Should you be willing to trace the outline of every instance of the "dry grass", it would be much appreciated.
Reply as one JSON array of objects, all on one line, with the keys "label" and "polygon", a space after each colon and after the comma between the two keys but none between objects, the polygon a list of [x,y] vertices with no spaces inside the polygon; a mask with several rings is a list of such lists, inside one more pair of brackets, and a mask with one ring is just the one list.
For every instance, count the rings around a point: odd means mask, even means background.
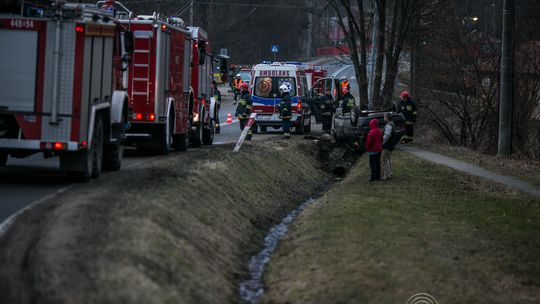
[{"label": "dry grass", "polygon": [[387,182],[369,183],[366,159],[362,160],[344,182],[323,197],[311,208],[301,215],[271,261],[265,280],[267,291],[263,303],[404,303],[415,293],[426,292],[435,296],[440,303],[538,303],[540,299],[540,240],[537,235],[540,230],[540,200],[516,192],[452,170],[425,162],[397,150],[394,163],[395,178]]},{"label": "dry grass", "polygon": [[210,149],[199,149],[147,162],[141,167],[127,169],[74,190],[56,200],[43,204],[22,216],[14,227],[0,241],[0,303],[217,303],[238,301],[238,282],[245,276],[249,257],[260,248],[266,230],[286,213],[315,192],[320,191],[331,178],[318,169],[318,163],[311,151],[316,149],[312,143],[271,141],[245,143],[241,153],[233,154],[231,146],[217,146]]}]

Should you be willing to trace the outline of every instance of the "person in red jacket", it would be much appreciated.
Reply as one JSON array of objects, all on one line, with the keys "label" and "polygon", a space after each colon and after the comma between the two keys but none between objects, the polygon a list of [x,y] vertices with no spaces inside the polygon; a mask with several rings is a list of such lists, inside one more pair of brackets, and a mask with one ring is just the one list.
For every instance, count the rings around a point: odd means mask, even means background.
[{"label": "person in red jacket", "polygon": [[381,131],[378,127],[378,119],[373,119],[369,121],[370,130],[366,140],[365,146],[369,156],[369,160],[371,171],[371,177],[370,181],[380,180],[381,160],[382,147],[383,135]]}]

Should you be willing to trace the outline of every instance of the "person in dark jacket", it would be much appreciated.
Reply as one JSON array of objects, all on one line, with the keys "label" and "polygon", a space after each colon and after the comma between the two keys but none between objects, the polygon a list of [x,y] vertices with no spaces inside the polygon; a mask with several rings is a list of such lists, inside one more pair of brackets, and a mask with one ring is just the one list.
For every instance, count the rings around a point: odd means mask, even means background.
[{"label": "person in dark jacket", "polygon": [[373,119],[369,121],[370,130],[365,143],[366,150],[369,156],[369,160],[371,171],[371,176],[370,181],[380,180],[380,171],[382,146],[383,136],[382,132],[378,128],[378,119]]},{"label": "person in dark jacket", "polygon": [[350,113],[352,109],[355,105],[355,100],[350,91],[348,87],[343,87],[342,90],[343,96],[343,100],[341,105],[342,109],[342,113]]},{"label": "person in dark jacket", "polygon": [[381,155],[382,170],[383,174],[382,179],[391,179],[392,175],[391,153],[394,148],[394,144],[393,139],[395,128],[396,128],[394,123],[392,120],[392,113],[388,112],[384,116],[384,120],[386,124],[384,128],[382,146],[382,157]]},{"label": "person in dark jacket", "polygon": [[215,124],[215,134],[220,134],[220,129],[219,114],[221,103],[221,94],[218,88],[217,89],[217,84],[215,80],[211,80],[211,91],[210,96],[214,97],[216,103]]},{"label": "person in dark jacket", "polygon": [[417,108],[414,102],[407,91],[403,91],[400,95],[401,100],[400,105],[400,111],[404,115],[406,126],[406,132],[403,138],[403,142],[407,143],[413,141],[414,127],[415,122],[416,124]]},{"label": "person in dark jacket", "polygon": [[335,106],[333,98],[331,93],[331,89],[329,87],[326,91],[326,95],[322,98],[321,99],[320,109],[322,118],[322,131],[328,133],[331,131],[333,115],[335,112]]},{"label": "person in dark jacket", "polygon": [[[238,105],[236,111],[236,115],[239,121],[240,127],[239,129],[243,131],[246,124],[252,111],[252,102],[251,97],[248,90],[249,87],[247,83],[243,83],[241,86],[241,92],[238,99]],[[251,128],[246,136],[246,140],[251,140],[252,136],[252,132]]]},{"label": "person in dark jacket", "polygon": [[279,105],[280,117],[282,122],[283,134],[284,139],[290,139],[290,131],[291,123],[290,121],[292,117],[291,102],[291,98],[289,94],[289,87],[283,83],[279,88],[281,95],[281,101]]}]

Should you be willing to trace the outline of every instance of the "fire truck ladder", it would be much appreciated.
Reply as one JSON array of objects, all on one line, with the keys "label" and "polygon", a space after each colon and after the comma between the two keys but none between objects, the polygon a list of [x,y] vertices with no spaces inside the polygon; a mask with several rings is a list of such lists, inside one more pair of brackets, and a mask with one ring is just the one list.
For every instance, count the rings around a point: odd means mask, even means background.
[{"label": "fire truck ladder", "polygon": [[[133,101],[135,96],[146,96],[146,102],[149,102],[150,92],[150,84],[149,80],[150,76],[150,52],[152,44],[152,31],[135,31],[134,38],[135,46],[133,60],[133,74],[131,86],[132,90],[132,99]],[[146,89],[142,91],[136,91],[136,89],[142,87],[137,85],[142,83]],[[140,49],[136,47],[140,45]]]}]

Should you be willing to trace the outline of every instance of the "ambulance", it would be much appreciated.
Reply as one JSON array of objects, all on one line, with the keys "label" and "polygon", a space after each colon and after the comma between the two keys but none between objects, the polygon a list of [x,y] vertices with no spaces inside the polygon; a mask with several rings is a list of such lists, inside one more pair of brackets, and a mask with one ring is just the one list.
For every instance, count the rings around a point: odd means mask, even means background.
[{"label": "ambulance", "polygon": [[253,68],[252,73],[251,90],[252,94],[253,110],[256,114],[254,132],[260,131],[266,133],[268,126],[278,130],[281,126],[281,121],[279,113],[279,106],[281,99],[278,89],[283,84],[289,87],[290,91],[292,111],[293,112],[291,122],[292,126],[296,134],[303,134],[311,131],[311,113],[307,102],[308,90],[308,83],[306,77],[305,71],[300,63],[280,62],[256,64]]}]

